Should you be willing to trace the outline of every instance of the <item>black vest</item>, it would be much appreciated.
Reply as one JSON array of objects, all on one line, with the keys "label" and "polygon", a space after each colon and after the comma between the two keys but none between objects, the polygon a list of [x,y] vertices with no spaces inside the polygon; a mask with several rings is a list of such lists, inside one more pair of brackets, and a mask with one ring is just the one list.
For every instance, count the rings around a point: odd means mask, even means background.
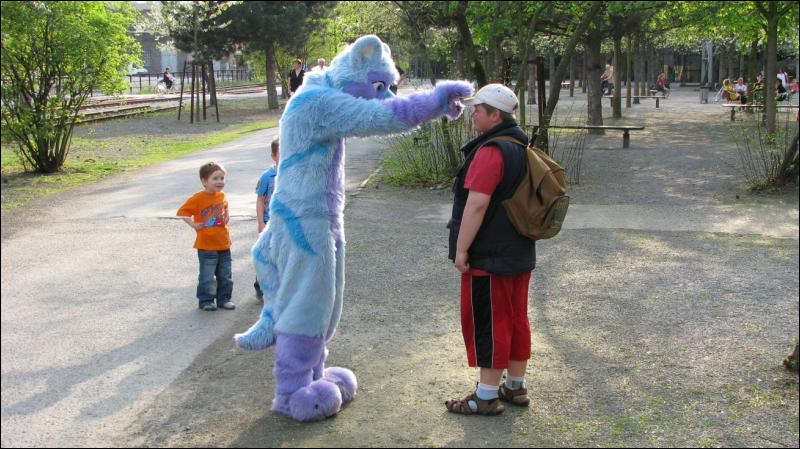
[{"label": "black vest", "polygon": [[[504,163],[504,176],[492,195],[481,226],[468,252],[470,267],[487,271],[493,274],[504,276],[516,275],[530,272],[535,266],[535,242],[519,234],[509,220],[500,202],[512,196],[527,170],[527,161],[524,147],[508,141],[498,140],[491,143],[500,147]],[[461,222],[469,192],[464,186],[467,172],[477,152],[484,143],[497,136],[509,136],[527,144],[528,137],[516,122],[503,122],[462,147],[461,151],[465,153],[465,160],[458,169],[453,187],[454,197],[452,216],[447,226],[449,230],[449,258],[454,261]]]}]

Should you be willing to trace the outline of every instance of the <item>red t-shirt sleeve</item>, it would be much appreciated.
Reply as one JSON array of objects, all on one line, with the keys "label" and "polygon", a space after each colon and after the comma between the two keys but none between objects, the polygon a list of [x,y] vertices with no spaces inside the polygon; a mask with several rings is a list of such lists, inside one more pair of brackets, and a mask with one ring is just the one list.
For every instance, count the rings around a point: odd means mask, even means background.
[{"label": "red t-shirt sleeve", "polygon": [[467,172],[464,185],[467,189],[477,191],[491,196],[495,190],[497,185],[501,182],[504,174],[504,163],[501,150],[498,146],[488,145],[480,149],[474,158]]}]

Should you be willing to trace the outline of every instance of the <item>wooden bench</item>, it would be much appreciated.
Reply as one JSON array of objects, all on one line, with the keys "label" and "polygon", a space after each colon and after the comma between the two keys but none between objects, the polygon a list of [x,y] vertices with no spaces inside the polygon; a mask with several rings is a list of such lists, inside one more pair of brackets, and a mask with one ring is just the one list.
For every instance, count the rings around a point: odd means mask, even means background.
[{"label": "wooden bench", "polygon": [[561,82],[561,88],[569,88],[571,83],[569,80],[566,80]]},{"label": "wooden bench", "polygon": [[669,97],[664,96],[652,95],[646,95],[644,96],[632,96],[632,98],[643,99],[655,99],[655,108],[659,108],[660,104],[660,100],[665,100]]},{"label": "wooden bench", "polygon": [[[623,131],[623,141],[622,148],[629,148],[630,140],[630,131],[644,130],[645,126],[627,125],[550,125],[549,129],[585,129],[589,130],[593,129],[612,130],[619,130]],[[529,125],[528,129],[538,129],[538,125]]]},{"label": "wooden bench", "polygon": [[[667,97],[659,96],[645,95],[647,96],[635,96],[635,95],[630,98],[636,98],[640,99],[644,98],[646,99],[650,98],[656,100],[655,107],[659,108],[660,104],[660,100],[667,99]],[[604,95],[604,97],[609,99],[610,107],[614,108],[613,107],[613,100],[614,96],[612,95]],[[621,99],[625,98],[624,95]]]},{"label": "wooden bench", "polygon": [[[729,103],[725,103],[721,106],[726,107],[731,109],[730,116],[730,121],[735,121],[735,113],[737,108],[741,108],[746,111],[750,111],[760,109],[764,109],[766,105],[760,104],[751,104]],[[777,104],[776,107],[778,109],[788,109],[793,108],[797,109],[799,107],[798,105],[784,104]]]}]

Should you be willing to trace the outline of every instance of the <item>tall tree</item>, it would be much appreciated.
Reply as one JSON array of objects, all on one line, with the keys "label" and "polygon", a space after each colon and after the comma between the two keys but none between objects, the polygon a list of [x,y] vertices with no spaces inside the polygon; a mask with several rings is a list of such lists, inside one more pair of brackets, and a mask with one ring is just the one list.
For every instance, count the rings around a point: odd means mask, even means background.
[{"label": "tall tree", "polygon": [[130,63],[139,62],[139,46],[127,31],[134,23],[138,14],[127,2],[106,2],[76,1],[72,2],[39,1],[35,2],[1,2],[0,7],[2,19],[2,117],[7,133],[13,137],[24,160],[39,172],[50,173],[58,170],[66,160],[74,127],[78,120],[78,111],[96,87],[109,94],[122,91],[126,86],[123,76]]},{"label": "tall tree", "polygon": [[[766,92],[766,123],[767,133],[775,134],[776,104],[776,88],[775,81],[777,77],[777,53],[778,31],[781,26],[785,27],[789,24],[793,27],[797,26],[797,13],[798,3],[793,1],[757,1],[753,3],[762,20],[762,25],[767,35]],[[794,10],[794,14],[789,13]]]},{"label": "tall tree", "polygon": [[299,51],[308,38],[312,20],[322,17],[332,6],[331,2],[298,1],[249,1],[232,4],[221,16],[224,21],[229,23],[226,35],[230,41],[245,46],[251,51],[260,51],[264,54],[267,85],[268,108],[274,110],[279,108],[276,85],[276,44],[290,50]]}]

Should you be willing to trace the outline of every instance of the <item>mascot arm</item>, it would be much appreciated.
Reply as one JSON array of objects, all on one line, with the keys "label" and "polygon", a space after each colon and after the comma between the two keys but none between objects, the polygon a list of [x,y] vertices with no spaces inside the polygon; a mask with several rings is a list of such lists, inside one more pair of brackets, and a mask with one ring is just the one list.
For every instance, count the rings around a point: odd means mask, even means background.
[{"label": "mascot arm", "polygon": [[457,119],[463,111],[464,106],[458,100],[473,95],[473,90],[470,84],[462,81],[440,81],[433,91],[412,94],[407,97],[395,97],[382,102],[392,110],[396,119],[402,122],[409,128],[413,128],[423,123],[436,119],[442,115],[446,115],[451,119]]},{"label": "mascot arm", "polygon": [[302,115],[312,121],[317,136],[334,136],[339,137],[376,135],[397,133],[412,129],[421,124],[435,119],[445,114],[452,119],[458,118],[463,111],[463,106],[458,100],[472,94],[473,90],[469,83],[456,81],[444,81],[439,83],[433,91],[415,94],[408,97],[395,97],[381,101],[357,98],[345,93],[332,94],[329,90],[326,95],[319,95],[316,106],[325,113],[320,113],[317,121],[313,122],[313,114],[308,111]]}]

